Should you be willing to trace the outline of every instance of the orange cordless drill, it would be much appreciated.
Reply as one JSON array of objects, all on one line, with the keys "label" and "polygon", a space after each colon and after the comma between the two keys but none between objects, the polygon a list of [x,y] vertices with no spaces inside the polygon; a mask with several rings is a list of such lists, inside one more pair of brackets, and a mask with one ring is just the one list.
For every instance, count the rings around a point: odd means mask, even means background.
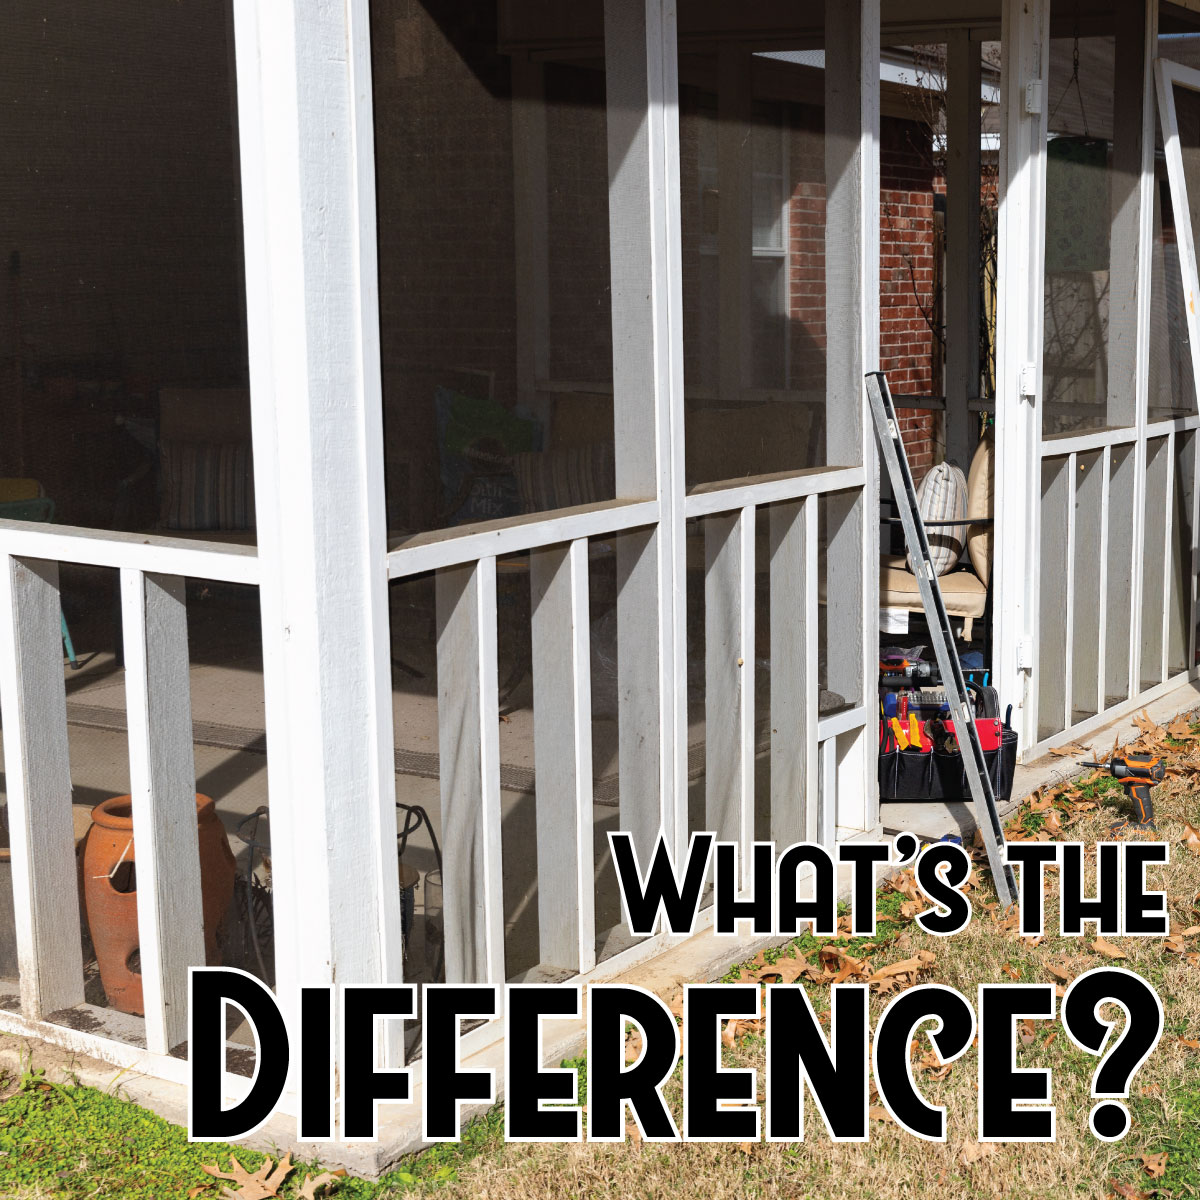
[{"label": "orange cordless drill", "polygon": [[1111,832],[1116,833],[1126,829],[1133,831],[1156,831],[1150,791],[1152,785],[1163,780],[1165,776],[1165,765],[1162,759],[1156,755],[1144,754],[1131,754],[1123,756],[1112,756],[1107,763],[1083,762],[1082,766],[1108,770],[1112,776],[1121,781],[1124,791],[1133,803],[1133,818],[1113,825]]}]

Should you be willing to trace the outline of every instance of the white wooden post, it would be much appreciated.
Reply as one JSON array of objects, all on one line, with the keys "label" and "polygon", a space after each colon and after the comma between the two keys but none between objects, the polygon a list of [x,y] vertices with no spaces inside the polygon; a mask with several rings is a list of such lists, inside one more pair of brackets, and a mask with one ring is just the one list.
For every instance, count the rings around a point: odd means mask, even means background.
[{"label": "white wooden post", "polygon": [[770,507],[771,767],[771,837],[780,852],[795,841],[816,839],[818,802],[818,611],[817,496],[810,496],[801,501],[775,504]]},{"label": "white wooden post", "polygon": [[595,965],[595,904],[593,834],[593,780],[589,626],[588,541],[579,538],[568,545],[534,550],[531,555],[533,685],[540,963],[583,973]]},{"label": "white wooden post", "polygon": [[979,395],[980,371],[980,238],[981,48],[967,30],[957,30],[947,35],[946,148],[946,218],[945,427],[946,459],[966,471],[970,462],[972,414],[967,403]]},{"label": "white wooden post", "polygon": [[504,979],[504,915],[501,858],[497,658],[496,559],[487,557],[474,564],[443,569],[436,574],[438,705],[443,868],[443,911],[446,983],[502,983]]},{"label": "white wooden post", "polygon": [[[856,705],[862,703],[876,676],[878,655],[879,483],[878,459],[866,401],[864,373],[879,366],[879,0],[827,0],[825,10],[826,52],[825,81],[827,457],[830,465],[866,465],[866,481],[861,491],[828,496],[827,573],[828,687]],[[840,799],[835,824],[854,829],[873,829],[878,819],[875,729],[863,728],[848,753],[834,756],[843,786],[825,792]]]},{"label": "white wooden post", "polygon": [[725,405],[739,401],[742,389],[750,385],[753,200],[752,54],[742,43],[726,42],[718,49],[718,189],[719,193],[718,286],[719,371],[720,399]]},{"label": "white wooden post", "polygon": [[293,1006],[299,985],[395,982],[402,974],[394,783],[377,287],[370,38],[367,0],[335,5],[245,0],[235,6],[249,345],[267,731],[269,747],[277,990],[282,1006]]},{"label": "white wooden post", "polygon": [[1037,693],[1030,674],[1036,661],[1040,525],[1039,498],[1045,203],[1045,158],[1050,0],[1004,0],[1002,11],[1001,141],[999,180],[995,514],[994,678],[1004,704],[1012,703],[1022,750],[1033,746],[1037,733]]},{"label": "white wooden post", "polygon": [[1142,144],[1147,136],[1153,144],[1153,126],[1147,122],[1145,108],[1153,109],[1153,82],[1147,46],[1146,4],[1141,0],[1128,0],[1115,6],[1111,238],[1109,284],[1107,425],[1114,427],[1134,425],[1139,389],[1139,298],[1143,290],[1149,292],[1149,273],[1142,277],[1142,209],[1153,197],[1144,190],[1145,157]]},{"label": "white wooden post", "polygon": [[739,843],[741,868],[747,870],[754,834],[755,725],[755,507],[748,506],[732,513],[705,517],[705,709],[705,795],[706,827],[721,840]]},{"label": "white wooden post", "polygon": [[0,624],[0,709],[3,713],[4,763],[21,1002],[24,1015],[36,1019],[84,1001],[83,970],[62,653],[57,563],[0,557],[0,614],[9,614]]},{"label": "white wooden post", "polygon": [[616,490],[619,499],[657,499],[661,518],[651,531],[624,533],[617,538],[620,827],[630,832],[643,862],[647,860],[660,829],[678,852],[686,843],[686,651],[684,607],[682,301],[680,221],[677,41],[673,0],[605,0],[605,31]]},{"label": "white wooden post", "polygon": [[137,853],[137,905],[147,1047],[151,1052],[164,1053],[187,1039],[188,967],[206,964],[196,811],[186,607],[184,578],[122,569],[121,581],[130,780],[134,839]]},{"label": "white wooden post", "polygon": [[511,59],[512,85],[514,244],[516,267],[515,312],[517,355],[517,387],[519,400],[528,410],[539,414],[549,434],[550,411],[540,404],[536,386],[549,376],[549,317],[547,116],[544,94],[544,64],[519,51]]}]

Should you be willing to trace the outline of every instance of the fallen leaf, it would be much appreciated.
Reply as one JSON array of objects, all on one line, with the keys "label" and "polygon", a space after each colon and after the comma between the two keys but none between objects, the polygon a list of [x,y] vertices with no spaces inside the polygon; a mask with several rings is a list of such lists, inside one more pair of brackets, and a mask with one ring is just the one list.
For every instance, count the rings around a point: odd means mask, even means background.
[{"label": "fallen leaf", "polygon": [[1180,839],[1191,854],[1200,855],[1200,832],[1188,823],[1185,823],[1183,834]]},{"label": "fallen leaf", "polygon": [[873,983],[891,977],[903,975],[916,975],[925,965],[919,957],[915,956],[897,962],[881,968],[870,976],[869,982]]},{"label": "fallen leaf", "polygon": [[874,1105],[869,1107],[869,1119],[875,1121],[893,1121],[893,1118],[886,1108],[881,1105]]},{"label": "fallen leaf", "polygon": [[1200,1050],[1200,1040],[1188,1039],[1181,1037],[1178,1040],[1181,1045],[1189,1049],[1196,1050]]},{"label": "fallen leaf", "polygon": [[1090,748],[1080,746],[1074,743],[1050,748],[1049,753],[1053,755],[1065,757],[1078,757],[1090,754]]},{"label": "fallen leaf", "polygon": [[635,1122],[631,1120],[627,1122],[625,1132],[630,1141],[635,1145],[640,1145],[642,1141],[642,1135]]},{"label": "fallen leaf", "polygon": [[1051,1031],[1042,1043],[1043,1048],[1050,1046],[1057,1036],[1057,1031]]},{"label": "fallen leaf", "polygon": [[1114,1179],[1110,1179],[1109,1184],[1115,1194],[1128,1200],[1151,1200],[1149,1193],[1143,1192],[1132,1186],[1121,1183]]},{"label": "fallen leaf", "polygon": [[188,1200],[195,1200],[196,1197],[209,1190],[211,1185],[204,1184],[191,1188],[187,1193]]},{"label": "fallen leaf", "polygon": [[280,1187],[294,1168],[290,1153],[277,1162],[266,1156],[256,1172],[248,1172],[239,1162],[236,1157],[231,1155],[232,1171],[222,1172],[216,1164],[202,1165],[201,1169],[214,1177],[232,1181],[238,1186],[236,1191],[228,1187],[223,1189],[226,1194],[239,1200],[270,1200],[278,1196]]},{"label": "fallen leaf", "polygon": [[1181,936],[1186,937],[1190,937],[1200,933],[1200,925],[1193,925],[1184,929]]},{"label": "fallen leaf", "polygon": [[1014,981],[1019,981],[1021,977],[1020,972],[1007,963],[1000,968]]},{"label": "fallen leaf", "polygon": [[1064,983],[1070,983],[1072,978],[1069,972],[1063,968],[1047,962],[1044,969],[1056,979]]},{"label": "fallen leaf", "polygon": [[1176,715],[1166,728],[1167,733],[1173,738],[1181,740],[1194,736],[1192,728],[1189,722],[1181,715]]},{"label": "fallen leaf", "polygon": [[1142,713],[1134,716],[1133,721],[1142,732],[1142,736],[1160,740],[1164,736],[1164,732],[1153,719],[1149,718],[1148,711],[1144,709]]},{"label": "fallen leaf", "polygon": [[1097,937],[1090,948],[1095,952],[1114,960],[1125,959],[1126,955],[1117,947],[1102,937]]},{"label": "fallen leaf", "polygon": [[793,956],[781,956],[774,964],[765,964],[754,973],[760,982],[773,978],[777,979],[779,983],[787,984],[795,982],[799,978],[808,970],[809,965],[805,957],[797,953]]},{"label": "fallen leaf", "polygon": [[1141,1161],[1147,1175],[1156,1179],[1162,1177],[1165,1173],[1168,1156],[1167,1151],[1151,1155],[1141,1154]]},{"label": "fallen leaf", "polygon": [[1020,1041],[1024,1045],[1031,1045],[1036,1039],[1036,1032],[1032,1024],[1028,1020],[1023,1020],[1018,1027]]},{"label": "fallen leaf", "polygon": [[316,1200],[316,1191],[334,1182],[339,1176],[331,1172],[325,1171],[317,1175],[307,1177],[297,1193],[298,1200]]},{"label": "fallen leaf", "polygon": [[732,1019],[727,1022],[721,1036],[721,1041],[727,1048],[731,1048],[735,1046],[740,1021],[736,1019]]},{"label": "fallen leaf", "polygon": [[1182,937],[1178,935],[1174,935],[1164,939],[1163,946],[1165,951],[1181,955],[1185,954],[1187,950],[1187,946]]}]

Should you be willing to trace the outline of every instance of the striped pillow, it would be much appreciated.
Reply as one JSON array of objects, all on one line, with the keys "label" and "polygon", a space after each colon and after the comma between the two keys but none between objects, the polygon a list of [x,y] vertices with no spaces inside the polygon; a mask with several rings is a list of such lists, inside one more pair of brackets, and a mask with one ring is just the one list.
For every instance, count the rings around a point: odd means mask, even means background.
[{"label": "striped pillow", "polygon": [[[918,508],[924,521],[942,521],[967,516],[967,486],[963,472],[951,464],[943,462],[932,467],[917,488]],[[926,530],[931,560],[936,576],[944,575],[956,566],[962,554],[968,526],[964,523],[960,526],[941,526]],[[906,560],[909,571],[913,570],[912,559],[910,554]]]},{"label": "striped pillow", "polygon": [[606,442],[541,452],[525,452],[514,454],[511,459],[523,513],[533,513],[610,500],[615,495],[615,474],[613,445]]},{"label": "striped pillow", "polygon": [[177,530],[253,530],[255,526],[252,452],[249,442],[222,443],[164,439],[160,442],[161,496],[160,527]]}]

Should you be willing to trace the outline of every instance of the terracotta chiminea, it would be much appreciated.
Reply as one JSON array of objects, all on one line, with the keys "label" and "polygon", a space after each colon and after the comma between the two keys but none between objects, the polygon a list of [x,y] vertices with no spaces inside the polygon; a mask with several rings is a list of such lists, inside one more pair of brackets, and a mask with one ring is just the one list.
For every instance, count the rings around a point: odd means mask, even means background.
[{"label": "terracotta chiminea", "polygon": [[[143,989],[137,954],[139,949],[135,857],[131,796],[123,795],[107,799],[92,810],[93,825],[87,839],[83,861],[84,890],[87,919],[105,993],[113,1007],[132,1014],[143,1015]],[[215,966],[221,962],[215,935],[231,902],[236,862],[211,798],[197,793],[196,798],[206,963]]]}]

